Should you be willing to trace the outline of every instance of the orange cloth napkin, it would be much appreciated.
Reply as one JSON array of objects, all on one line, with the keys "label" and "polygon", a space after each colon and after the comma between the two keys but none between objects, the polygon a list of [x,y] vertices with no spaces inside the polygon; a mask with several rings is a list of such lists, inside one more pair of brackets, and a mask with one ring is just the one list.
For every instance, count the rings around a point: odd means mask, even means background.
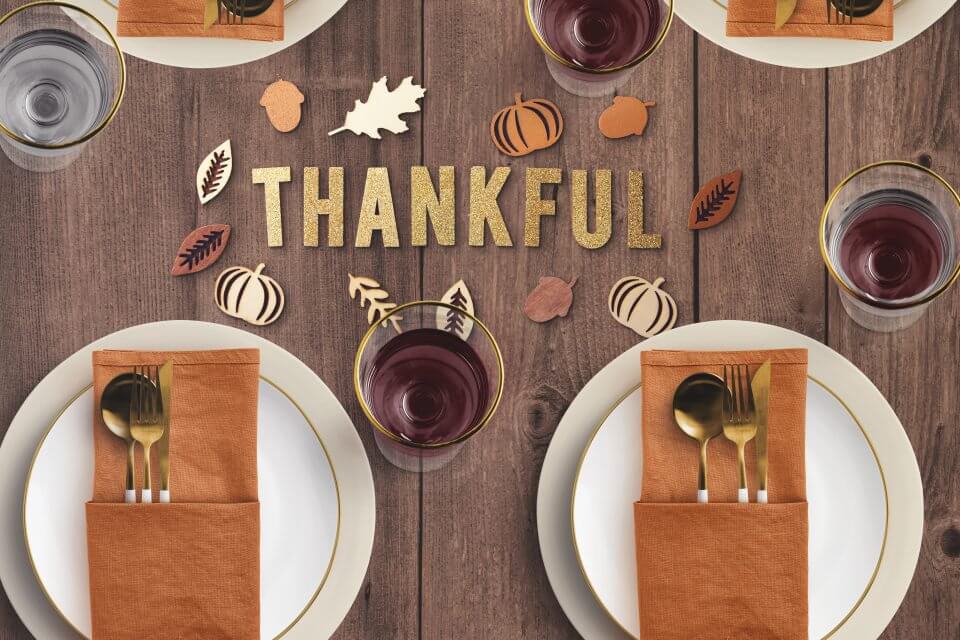
[{"label": "orange cloth napkin", "polygon": [[[769,351],[716,352],[643,351],[642,357],[643,482],[641,500],[634,505],[641,638],[664,640],[729,640],[734,639],[807,640],[807,509],[805,489],[805,411],[807,352],[801,348]],[[696,504],[698,456],[698,444],[681,432],[673,420],[672,397],[681,380],[696,372],[722,373],[723,364],[749,364],[752,373],[768,358],[772,363],[768,424],[769,504],[738,504],[736,447],[720,435],[709,446],[708,482],[711,504]],[[755,450],[751,442],[746,450],[751,501],[756,499]]]},{"label": "orange cloth napkin", "polygon": [[726,32],[727,36],[791,36],[824,37],[859,40],[888,41],[893,39],[894,0],[884,0],[881,6],[870,15],[853,19],[853,24],[837,25],[828,23],[826,0],[798,0],[795,11],[788,22],[778,30],[774,28],[776,12],[776,0],[729,0],[727,15]]},{"label": "orange cloth napkin", "polygon": [[120,0],[117,24],[117,35],[129,37],[147,36],[214,37],[270,41],[282,40],[284,36],[284,0],[277,0],[262,14],[244,19],[243,24],[214,24],[208,29],[203,29],[203,21],[205,0]]},{"label": "orange cloth napkin", "polygon": [[[259,383],[259,351],[254,349],[191,352],[103,351],[93,353],[95,403],[94,412],[95,467],[93,499],[86,508],[93,640],[147,638],[158,640],[196,638],[207,640],[258,640],[260,636],[259,603],[259,509],[257,483],[257,406]],[[100,419],[99,398],[105,386],[116,375],[131,371],[134,365],[159,365],[170,358],[174,362],[170,442],[172,504],[123,504],[126,445],[107,431]],[[154,500],[160,485],[155,452],[153,474]],[[142,486],[142,457],[138,446],[137,487]]]}]

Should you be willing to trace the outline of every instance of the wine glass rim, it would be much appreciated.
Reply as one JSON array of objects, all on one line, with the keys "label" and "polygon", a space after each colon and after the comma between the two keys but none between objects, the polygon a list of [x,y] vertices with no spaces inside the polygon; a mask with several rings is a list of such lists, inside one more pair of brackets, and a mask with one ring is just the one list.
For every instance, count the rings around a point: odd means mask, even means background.
[{"label": "wine glass rim", "polygon": [[[377,431],[392,440],[405,446],[418,449],[438,449],[457,444],[465,441],[482,430],[488,425],[501,402],[504,388],[505,367],[501,350],[498,342],[486,325],[474,315],[449,303],[433,300],[421,300],[402,304],[394,308],[377,321],[371,324],[362,337],[355,353],[353,377],[354,390],[364,415]],[[475,327],[479,327],[492,347],[497,365],[498,380],[495,395],[481,419],[467,431],[451,440],[434,443],[419,443],[401,438],[382,424],[374,415],[365,398],[360,385],[360,367],[362,354],[376,330],[394,316],[408,308],[434,306],[456,311],[474,323]]]},{"label": "wine glass rim", "polygon": [[89,141],[101,131],[113,120],[117,113],[124,96],[126,87],[126,66],[123,52],[117,39],[104,22],[91,12],[74,4],[60,0],[37,0],[11,10],[0,18],[0,28],[16,15],[28,10],[44,6],[59,6],[84,15],[98,25],[108,37],[117,57],[119,68],[119,86],[110,109],[99,124],[79,138],[65,142],[52,144],[33,141],[18,134],[7,127],[4,123],[0,120],[0,132],[16,142],[38,149],[63,149],[75,146]]},{"label": "wine glass rim", "polygon": [[534,23],[530,8],[531,0],[522,0],[527,24],[535,40],[548,56],[557,62],[571,69],[584,73],[600,75],[619,72],[633,67],[639,64],[659,49],[668,34],[675,14],[674,9],[674,0],[656,0],[668,5],[667,16],[654,43],[635,58],[624,64],[619,66],[600,69],[592,69],[575,65],[556,52],[544,39]]},{"label": "wine glass rim", "polygon": [[886,309],[907,309],[926,304],[943,294],[960,278],[960,254],[956,259],[952,273],[936,288],[921,296],[897,300],[885,300],[869,295],[846,282],[830,259],[827,244],[827,222],[828,216],[841,192],[853,179],[862,174],[881,167],[898,166],[925,173],[943,186],[956,202],[958,208],[960,208],[960,193],[944,178],[935,171],[917,163],[901,160],[886,160],[868,164],[856,169],[836,185],[826,202],[822,210],[819,228],[819,245],[822,258],[830,275],[840,288],[855,298],[871,306]]}]

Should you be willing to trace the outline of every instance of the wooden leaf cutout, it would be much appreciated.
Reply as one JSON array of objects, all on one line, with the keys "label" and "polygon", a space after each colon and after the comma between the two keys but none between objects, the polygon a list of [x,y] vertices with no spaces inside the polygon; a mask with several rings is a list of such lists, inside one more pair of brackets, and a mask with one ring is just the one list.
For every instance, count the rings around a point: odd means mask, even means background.
[{"label": "wooden leaf cutout", "polygon": [[201,204],[205,204],[218,195],[226,185],[231,176],[233,163],[231,141],[228,139],[207,155],[198,168],[196,179],[197,191]]},{"label": "wooden leaf cutout", "polygon": [[547,322],[559,316],[565,318],[573,302],[573,288],[577,280],[575,276],[569,283],[557,277],[541,277],[537,287],[528,295],[523,308],[525,314],[530,320],[540,323]]},{"label": "wooden leaf cutout", "polygon": [[186,236],[181,244],[171,270],[172,276],[180,276],[199,272],[209,267],[218,260],[226,246],[231,233],[231,226],[224,224],[211,224],[196,229]]},{"label": "wooden leaf cutout", "polygon": [[374,83],[366,103],[356,99],[354,109],[347,113],[343,126],[329,132],[330,136],[348,130],[357,135],[362,134],[374,139],[381,139],[380,128],[395,134],[403,133],[409,129],[406,122],[399,117],[401,114],[421,111],[418,102],[425,94],[423,87],[412,83],[412,77],[407,77],[392,91],[387,88],[387,76]]},{"label": "wooden leaf cutout", "polygon": [[[474,328],[474,321],[467,316],[452,309],[437,307],[436,324],[439,329],[454,333],[466,341]],[[442,296],[441,301],[451,305],[474,316],[474,304],[469,290],[461,278]]]},{"label": "wooden leaf cutout", "polygon": [[724,220],[732,213],[739,196],[742,173],[741,169],[737,170],[715,178],[702,187],[695,197],[691,206],[688,222],[688,229],[692,230],[709,228],[715,226]]},{"label": "wooden leaf cutout", "polygon": [[380,287],[380,283],[372,278],[348,274],[349,280],[348,289],[351,299],[356,299],[358,295],[361,309],[369,304],[367,319],[369,325],[379,322],[385,327],[388,321],[392,324],[395,330],[400,333],[399,321],[402,320],[402,316],[393,315],[387,320],[382,320],[390,311],[396,307],[396,303],[385,301],[390,295]]}]

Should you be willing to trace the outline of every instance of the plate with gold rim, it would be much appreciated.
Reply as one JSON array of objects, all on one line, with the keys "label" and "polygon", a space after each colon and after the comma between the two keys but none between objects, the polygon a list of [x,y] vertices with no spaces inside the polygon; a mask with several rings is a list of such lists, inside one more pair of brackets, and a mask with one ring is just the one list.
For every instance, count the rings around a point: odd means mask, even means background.
[{"label": "plate with gold rim", "polygon": [[[715,321],[675,328],[627,351],[600,371],[574,399],[558,426],[542,467],[537,504],[538,532],[547,575],[562,608],[584,638],[637,638],[636,570],[630,562],[611,563],[611,558],[633,557],[631,501],[639,494],[639,419],[640,351],[648,349],[725,350],[803,347],[809,352],[807,468],[811,526],[810,549],[810,586],[840,580],[824,594],[811,594],[811,638],[828,637],[832,640],[877,638],[892,618],[908,588],[916,566],[923,529],[923,495],[916,458],[900,422],[876,387],[851,363],[825,345],[800,334],[774,326],[742,321]],[[856,532],[865,536],[866,543],[837,535],[834,520],[851,514],[838,512],[855,500]],[[825,493],[840,486],[829,475],[853,455],[853,460],[838,478],[851,482],[834,502],[824,499]],[[613,474],[632,487],[632,496],[603,488]],[[574,486],[578,473],[592,473],[592,490],[582,481],[574,504]],[[843,430],[834,439],[822,428],[832,425]],[[621,514],[616,503],[626,501]],[[828,566],[834,559],[842,569]],[[814,427],[813,420],[828,422]],[[828,594],[838,601],[826,602]]]},{"label": "plate with gold rim", "polygon": [[372,548],[375,511],[372,477],[366,455],[352,422],[324,383],[299,360],[266,340],[237,329],[205,322],[173,321],[137,326],[105,337],[70,357],[40,382],[21,407],[0,446],[0,507],[13,514],[22,510],[23,518],[7,518],[0,527],[0,580],[22,621],[37,638],[89,637],[90,622],[83,504],[90,498],[93,463],[92,440],[93,393],[90,387],[90,353],[96,349],[190,350],[218,348],[258,347],[261,354],[261,378],[258,402],[258,472],[261,519],[261,638],[322,638],[331,636],[350,608],[363,581]]},{"label": "plate with gold rim", "polygon": [[848,65],[870,59],[888,52],[913,39],[934,24],[955,4],[957,0],[896,0],[894,15],[894,38],[887,42],[875,42],[822,38],[778,37],[727,37],[726,24],[728,0],[675,0],[675,14],[702,36],[722,47],[744,57],[779,66],[798,68],[826,68]]}]

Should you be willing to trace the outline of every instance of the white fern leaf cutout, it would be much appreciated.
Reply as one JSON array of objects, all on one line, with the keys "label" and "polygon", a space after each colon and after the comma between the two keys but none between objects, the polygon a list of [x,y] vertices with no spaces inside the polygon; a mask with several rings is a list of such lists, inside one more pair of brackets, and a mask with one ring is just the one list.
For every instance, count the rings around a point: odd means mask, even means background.
[{"label": "white fern leaf cutout", "polygon": [[399,322],[403,317],[395,315],[385,320],[383,318],[398,305],[392,302],[384,302],[390,295],[382,289],[378,281],[368,277],[360,276],[354,276],[348,273],[349,279],[348,289],[351,299],[355,299],[359,296],[361,310],[369,305],[367,317],[368,324],[372,325],[377,322],[381,322],[381,326],[386,327],[387,322],[391,323],[396,331],[400,333]]},{"label": "white fern leaf cutout", "polygon": [[206,156],[198,169],[196,179],[197,191],[201,204],[205,204],[218,195],[226,185],[231,176],[233,163],[231,141],[228,139]]},{"label": "white fern leaf cutout", "polygon": [[[455,310],[444,307],[437,307],[436,324],[438,328],[455,334],[466,341],[474,328],[474,321],[466,315]],[[474,315],[474,304],[469,290],[461,278],[442,296],[441,301],[469,314],[470,316]]]},{"label": "white fern leaf cutout", "polygon": [[366,103],[356,99],[354,109],[347,113],[343,126],[330,132],[330,136],[348,130],[357,135],[366,135],[374,139],[382,139],[379,130],[383,129],[395,134],[406,132],[408,127],[405,121],[400,118],[401,114],[421,111],[418,102],[425,94],[423,87],[412,83],[412,77],[407,77],[391,92],[387,86],[387,77],[385,76],[373,84]]}]

